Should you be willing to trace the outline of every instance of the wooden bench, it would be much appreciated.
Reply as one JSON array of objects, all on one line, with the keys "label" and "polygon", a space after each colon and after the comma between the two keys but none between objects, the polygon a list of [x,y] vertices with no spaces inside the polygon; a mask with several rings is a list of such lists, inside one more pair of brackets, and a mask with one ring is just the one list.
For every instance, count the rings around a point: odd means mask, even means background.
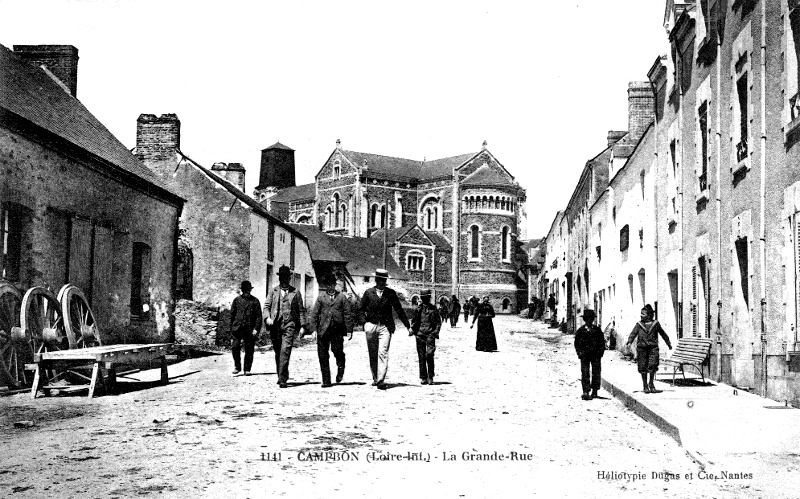
[{"label": "wooden bench", "polygon": [[[98,383],[105,385],[106,392],[114,392],[117,378],[116,367],[121,364],[134,364],[145,361],[160,359],[161,369],[161,383],[166,385],[168,381],[167,361],[171,358],[172,344],[126,344],[122,345],[112,345],[44,352],[34,355],[35,376],[31,392],[31,398],[36,398],[38,390],[44,390],[47,394],[50,390],[69,391],[88,388],[88,397],[92,398]],[[80,385],[54,385],[46,384],[47,372],[55,369],[68,370],[82,378],[89,383]],[[73,369],[90,368],[92,372],[90,376],[83,376],[73,371]]]},{"label": "wooden bench", "polygon": [[703,368],[704,365],[708,365],[710,374],[710,366],[708,362],[712,340],[708,338],[688,337],[679,338],[675,349],[670,357],[664,359],[664,363],[673,366],[673,376],[672,385],[675,386],[675,378],[677,370],[680,369],[685,380],[684,366],[692,366],[700,372],[703,382],[705,383]]}]

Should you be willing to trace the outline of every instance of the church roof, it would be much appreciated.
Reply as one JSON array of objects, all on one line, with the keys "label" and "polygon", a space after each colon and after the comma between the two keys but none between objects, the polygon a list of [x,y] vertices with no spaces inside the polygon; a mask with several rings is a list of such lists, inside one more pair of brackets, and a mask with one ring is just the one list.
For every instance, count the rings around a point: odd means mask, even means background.
[{"label": "church roof", "polygon": [[22,60],[6,47],[0,46],[0,107],[109,163],[114,166],[175,196],[177,195],[162,183],[151,170],[143,164],[75,97],[68,93],[41,68]]},{"label": "church roof", "polygon": [[316,196],[316,183],[311,183],[282,189],[269,199],[273,202],[290,202],[306,200],[314,200]]},{"label": "church roof", "polygon": [[466,178],[462,183],[462,185],[480,185],[484,186],[507,185],[514,185],[513,180],[499,172],[487,166],[482,166],[476,170],[473,174]]},{"label": "church roof", "polygon": [[450,243],[443,235],[438,232],[430,231],[423,231],[431,240],[437,247],[437,249],[449,251],[453,249]]},{"label": "church roof", "polygon": [[368,171],[400,179],[415,180],[427,180],[452,175],[453,170],[461,166],[478,153],[471,153],[429,161],[421,161],[353,151],[342,150],[341,153],[356,166],[362,166],[366,164]]}]

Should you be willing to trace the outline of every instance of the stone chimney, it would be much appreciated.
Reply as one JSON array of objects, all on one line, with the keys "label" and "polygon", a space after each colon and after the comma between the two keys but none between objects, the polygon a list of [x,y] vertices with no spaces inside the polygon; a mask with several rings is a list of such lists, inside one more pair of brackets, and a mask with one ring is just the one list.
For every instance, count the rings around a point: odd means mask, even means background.
[{"label": "stone chimney", "polygon": [[245,192],[245,169],[241,163],[230,163],[218,162],[213,164],[211,170],[221,177],[227,180],[233,185],[243,192]]},{"label": "stone chimney", "polygon": [[137,120],[136,149],[136,156],[145,163],[174,158],[175,151],[180,149],[180,121],[176,114],[162,114],[159,118],[152,114],[141,114]]},{"label": "stone chimney", "polygon": [[260,171],[260,181],[255,190],[260,190],[269,187],[276,187],[280,189],[288,187],[293,187],[296,185],[295,176],[295,167],[294,150],[278,142],[263,150],[262,149]]},{"label": "stone chimney", "polygon": [[607,137],[607,143],[609,147],[614,144],[627,134],[627,131],[619,131],[609,130]]},{"label": "stone chimney", "polygon": [[50,74],[56,77],[63,85],[72,96],[76,96],[77,87],[78,55],[78,49],[71,45],[13,45],[13,52],[20,58],[38,66],[44,66]]},{"label": "stone chimney", "polygon": [[650,82],[646,81],[641,81],[637,82],[630,82],[628,89],[628,131],[631,135],[634,141],[638,141],[644,133],[648,126],[654,121],[655,115],[655,99]]}]

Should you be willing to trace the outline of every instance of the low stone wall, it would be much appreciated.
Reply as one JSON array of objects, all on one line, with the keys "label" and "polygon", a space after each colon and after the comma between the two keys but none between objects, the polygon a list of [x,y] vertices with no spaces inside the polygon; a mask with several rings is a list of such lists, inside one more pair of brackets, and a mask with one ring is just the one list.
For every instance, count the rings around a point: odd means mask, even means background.
[{"label": "low stone wall", "polygon": [[176,343],[181,344],[202,346],[207,347],[217,347],[217,336],[218,312],[215,308],[209,307],[205,304],[187,300],[179,300],[176,305],[175,316],[175,335]]}]

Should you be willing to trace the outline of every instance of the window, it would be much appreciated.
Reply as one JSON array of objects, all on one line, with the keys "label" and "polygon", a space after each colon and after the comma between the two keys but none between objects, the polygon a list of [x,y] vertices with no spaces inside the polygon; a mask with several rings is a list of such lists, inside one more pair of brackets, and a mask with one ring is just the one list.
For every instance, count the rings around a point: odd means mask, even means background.
[{"label": "window", "polygon": [[373,204],[371,209],[371,213],[370,222],[371,227],[377,227],[377,220],[378,206],[377,204]]},{"label": "window", "polygon": [[409,271],[420,271],[424,270],[424,264],[425,258],[423,253],[416,250],[412,250],[407,253],[406,258],[406,269]]},{"label": "window", "polygon": [[333,168],[333,178],[336,179],[340,178],[341,174],[341,161],[337,159],[337,160],[334,161]]},{"label": "window", "polygon": [[294,234],[290,234],[290,255],[289,253],[290,261],[289,265],[292,269],[293,268],[295,267],[295,263],[296,241],[295,236]]},{"label": "window", "polygon": [[347,227],[348,225],[347,212],[347,207],[344,203],[340,205],[341,219],[341,223],[340,227]]},{"label": "window", "polygon": [[333,211],[331,207],[326,208],[326,224],[328,229],[334,228],[333,227]]},{"label": "window", "polygon": [[629,226],[625,225],[620,231],[620,251],[623,252],[628,250],[629,244]]},{"label": "window", "polygon": [[380,227],[385,229],[386,225],[387,213],[387,209],[385,205],[381,205],[380,216]]},{"label": "window", "polygon": [[341,226],[340,219],[340,214],[339,197],[338,193],[333,195],[332,201],[334,212],[334,227],[338,228]]},{"label": "window", "polygon": [[130,308],[132,316],[144,319],[148,318],[149,308],[149,290],[151,266],[151,249],[147,244],[140,242],[134,242],[131,269],[131,285]]},{"label": "window", "polygon": [[748,239],[745,237],[739,238],[735,241],[735,246],[739,268],[741,293],[746,307],[750,309],[749,300],[749,270],[748,247]]},{"label": "window", "polygon": [[370,276],[364,276],[363,281],[365,283],[369,283],[370,281]]},{"label": "window", "polygon": [[509,311],[510,305],[511,300],[507,297],[502,300],[502,311],[507,312]]},{"label": "window", "polygon": [[8,204],[4,206],[0,212],[1,247],[0,256],[2,259],[0,263],[2,270],[2,278],[12,281],[19,281],[21,270],[21,252],[24,227],[24,214],[22,208],[15,205]]},{"label": "window", "polygon": [[193,290],[193,254],[192,250],[182,238],[178,244],[178,257],[176,281],[176,298],[183,299],[192,300]]},{"label": "window", "polygon": [[470,229],[471,237],[471,249],[470,258],[476,259],[480,257],[479,229],[477,225],[473,225]]},{"label": "window", "polygon": [[737,80],[736,87],[738,99],[739,121],[739,136],[740,140],[736,146],[736,154],[737,162],[744,160],[748,154],[748,123],[749,119],[748,112],[748,76],[745,71]]},{"label": "window", "polygon": [[701,193],[708,188],[707,178],[708,172],[708,119],[707,115],[708,109],[707,101],[703,101],[698,109],[699,143],[700,151],[698,178],[698,186]]},{"label": "window", "polygon": [[509,260],[510,258],[509,252],[510,240],[510,232],[508,227],[503,227],[501,234],[501,256],[503,260]]}]

